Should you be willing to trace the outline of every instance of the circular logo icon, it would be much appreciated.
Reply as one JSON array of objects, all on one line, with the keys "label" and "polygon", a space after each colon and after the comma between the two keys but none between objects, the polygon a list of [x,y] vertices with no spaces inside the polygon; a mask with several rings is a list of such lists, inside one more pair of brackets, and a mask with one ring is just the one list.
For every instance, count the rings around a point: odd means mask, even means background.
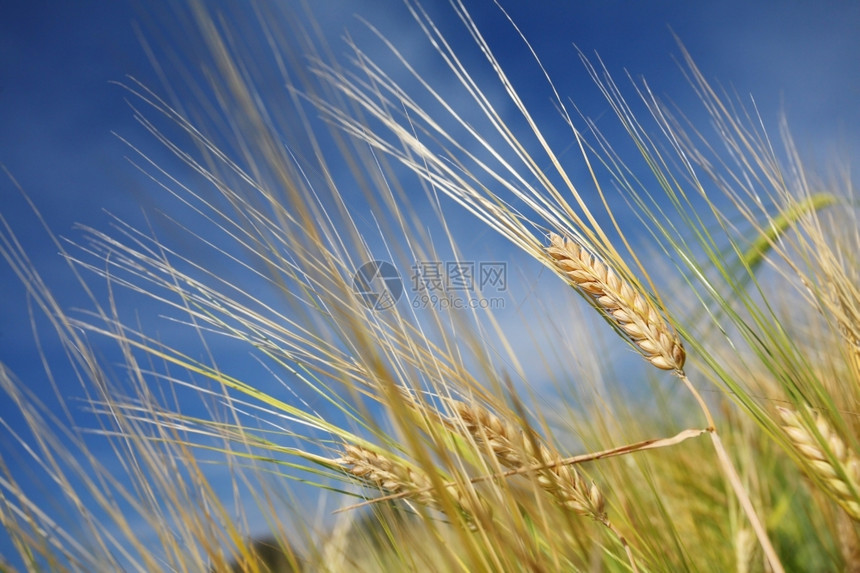
[{"label": "circular logo icon", "polygon": [[395,267],[390,262],[374,260],[366,263],[360,267],[353,277],[353,289],[367,307],[376,310],[386,310],[394,306],[403,293],[403,285],[400,275]]}]

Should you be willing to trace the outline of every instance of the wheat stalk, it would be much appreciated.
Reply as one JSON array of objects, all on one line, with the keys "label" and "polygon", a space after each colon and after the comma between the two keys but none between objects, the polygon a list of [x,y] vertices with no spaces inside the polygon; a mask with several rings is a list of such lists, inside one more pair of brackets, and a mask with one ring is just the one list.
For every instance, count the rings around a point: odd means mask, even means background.
[{"label": "wheat stalk", "polygon": [[746,528],[740,528],[735,535],[735,543],[736,569],[737,573],[749,573],[753,568],[757,547],[757,541],[754,532]]},{"label": "wheat stalk", "polygon": [[633,286],[619,277],[615,271],[577,242],[554,234],[549,234],[550,246],[545,250],[553,259],[557,268],[567,277],[573,286],[592,299],[611,321],[634,343],[649,362],[660,369],[682,371],[685,360],[685,351],[681,341],[675,332],[665,321],[653,304]]},{"label": "wheat stalk", "polygon": [[854,520],[860,521],[860,504],[856,493],[860,490],[860,458],[848,448],[843,440],[822,415],[817,414],[814,421],[815,429],[810,428],[807,419],[790,409],[779,407],[778,411],[784,423],[784,428],[792,443],[804,459],[809,470],[820,480],[826,493]]}]

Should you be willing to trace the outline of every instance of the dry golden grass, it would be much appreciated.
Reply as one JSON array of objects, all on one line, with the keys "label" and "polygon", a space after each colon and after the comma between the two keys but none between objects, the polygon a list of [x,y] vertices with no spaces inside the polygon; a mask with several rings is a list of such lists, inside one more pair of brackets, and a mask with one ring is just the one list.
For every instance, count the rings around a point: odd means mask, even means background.
[{"label": "dry golden grass", "polygon": [[[208,223],[197,244],[236,266],[235,277],[181,242],[174,247],[118,223],[117,237],[93,230],[72,266],[157,301],[163,311],[203,341],[204,351],[173,347],[121,320],[112,295],[84,319],[72,320],[52,301],[5,226],[0,249],[53,320],[82,380],[99,388],[90,403],[107,422],[100,429],[137,463],[120,477],[97,464],[95,472],[74,471],[107,515],[100,523],[52,457],[73,464],[51,424],[41,419],[16,379],[0,368],[2,387],[25,416],[39,446],[32,457],[80,512],[89,546],[58,527],[0,467],[0,518],[29,569],[98,570],[257,570],[267,561],[324,571],[680,571],[858,569],[856,525],[833,516],[834,511],[860,520],[860,460],[852,449],[860,375],[857,360],[857,237],[836,240],[809,203],[809,189],[790,194],[775,158],[731,118],[716,118],[743,168],[726,176],[684,133],[646,89],[641,94],[678,157],[664,160],[610,80],[600,86],[659,181],[644,193],[629,184],[627,167],[601,139],[589,143],[562,112],[610,216],[612,208],[592,163],[597,157],[680,270],[675,285],[653,280],[616,218],[610,217],[629,252],[623,256],[593,212],[601,204],[581,194],[459,1],[454,7],[510,101],[500,114],[420,7],[409,4],[418,24],[477,106],[462,115],[415,72],[430,97],[415,97],[356,47],[356,71],[315,62],[318,84],[291,86],[293,101],[261,102],[218,24],[199,7],[204,44],[214,53],[212,87],[229,120],[238,112],[249,121],[230,123],[228,149],[241,149],[239,159],[220,152],[218,139],[138,85],[140,96],[192,140],[201,157],[181,150],[146,119],[143,123],[212,187],[210,195],[167,176],[164,184]],[[404,265],[439,258],[424,213],[415,212],[390,157],[417,177],[408,186],[426,184],[457,261],[461,255],[440,197],[443,193],[530,256],[560,274],[653,366],[636,370],[606,351],[588,319],[576,324],[589,345],[558,336],[571,322],[566,302],[542,295],[542,283],[528,280],[528,294],[552,305],[546,317],[432,308],[421,314],[403,303],[383,312],[369,309],[352,288],[355,269],[375,256],[371,234],[355,214],[353,188],[368,189],[368,208],[387,253]],[[242,508],[220,500],[197,453],[221,455],[232,490],[245,489],[273,532],[273,544],[246,543],[250,530]],[[213,332],[249,350],[279,385],[269,392],[223,370]],[[113,396],[106,373],[82,332],[117,343],[141,396]],[[276,502],[291,495],[287,479],[318,487],[320,511],[347,511],[338,523],[310,524],[304,513],[285,515]],[[689,210],[707,189],[697,178],[697,160],[740,212],[722,213],[713,198],[713,221]],[[807,292],[796,301],[758,277],[770,254],[787,261],[774,280],[798,273]],[[189,389],[208,409],[192,416],[179,400],[162,405],[149,391],[159,383],[174,393]],[[536,352],[562,356],[529,370],[520,363],[526,331],[535,330]],[[827,407],[816,415],[772,406],[796,396],[816,396]],[[113,499],[128,500],[139,520],[156,533],[157,543],[146,544]],[[532,371],[557,384],[549,401],[530,385]],[[823,322],[805,331],[791,327],[800,306]],[[351,177],[344,183],[323,150],[336,148]],[[747,198],[782,197],[770,211],[750,212]],[[324,145],[312,116],[320,112],[335,125]],[[698,84],[703,99],[716,116],[731,108],[715,104],[707,84]],[[318,155],[292,155],[293,146],[310,140]],[[502,121],[518,111],[523,129],[516,132]],[[275,292],[274,301],[256,294],[261,280]],[[752,230],[738,233],[732,221],[747,218]],[[296,121],[274,123],[293,104]],[[300,526],[294,536],[282,529],[291,516]],[[576,368],[582,355],[595,361],[593,370]],[[807,490],[793,460],[813,477]],[[677,221],[664,219],[664,204],[678,210]],[[420,108],[427,99],[441,104],[442,112]],[[836,338],[848,351],[827,353]],[[368,500],[356,485],[380,491]],[[798,244],[786,249],[783,238],[791,233]],[[345,493],[362,500],[345,508]],[[270,34],[275,45],[290,34]],[[490,122],[482,133],[476,114]]]}]

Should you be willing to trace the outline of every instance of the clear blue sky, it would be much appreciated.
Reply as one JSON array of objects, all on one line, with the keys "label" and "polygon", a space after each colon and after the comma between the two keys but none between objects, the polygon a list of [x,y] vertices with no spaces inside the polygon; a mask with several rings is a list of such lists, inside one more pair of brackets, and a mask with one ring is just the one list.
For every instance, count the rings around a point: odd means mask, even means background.
[{"label": "clear blue sky", "polygon": [[[752,93],[769,127],[775,129],[779,114],[784,111],[802,150],[822,158],[837,151],[850,161],[860,150],[860,3],[853,0],[689,2],[685,0],[572,2],[563,0],[500,1],[540,56],[563,98],[572,98],[587,114],[598,117],[608,110],[580,63],[574,45],[590,55],[596,51],[619,81],[627,69],[634,77],[644,76],[656,91],[695,111],[695,101],[672,57],[679,54],[672,32],[685,44],[706,76],[745,95]],[[34,201],[55,233],[76,237],[71,225],[80,222],[103,228],[107,222],[103,209],[141,223],[140,208],[154,208],[157,196],[150,184],[123,159],[129,151],[111,132],[139,141],[148,141],[143,128],[134,122],[123,89],[109,83],[131,75],[160,91],[164,87],[143,50],[137,31],[156,45],[165,38],[176,38],[176,23],[164,25],[165,14],[146,14],[151,3],[131,0],[93,1],[0,0],[0,161]],[[431,79],[440,66],[398,0],[326,0],[314,3],[318,20],[337,55],[346,52],[340,40],[347,27],[372,54],[378,47],[355,16],[359,15],[376,26]],[[0,359],[36,389],[44,386],[44,375],[29,331],[25,293],[4,263],[0,262]],[[8,176],[0,173],[0,212],[12,225],[36,265],[65,304],[74,305],[82,300],[63,290],[71,278]],[[466,2],[480,27],[524,95],[543,81],[533,61],[493,3]],[[427,8],[455,44],[468,51],[469,42],[445,2],[427,2]],[[193,46],[175,46],[192,67]],[[9,551],[0,533],[0,554]],[[168,84],[175,68],[165,67]],[[11,416],[1,401],[0,416]],[[275,83],[263,89],[283,89]]]}]

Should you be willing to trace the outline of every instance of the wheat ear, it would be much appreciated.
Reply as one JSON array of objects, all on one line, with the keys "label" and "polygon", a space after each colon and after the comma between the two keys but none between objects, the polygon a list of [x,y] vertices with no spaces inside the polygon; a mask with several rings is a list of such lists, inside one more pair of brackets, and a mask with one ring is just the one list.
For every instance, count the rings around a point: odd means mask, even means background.
[{"label": "wheat ear", "polygon": [[560,505],[578,514],[590,517],[602,523],[615,535],[624,549],[634,573],[639,571],[631,549],[625,537],[608,519],[605,509],[605,500],[599,488],[592,482],[590,486],[575,468],[565,463],[561,455],[534,436],[511,423],[503,420],[482,406],[452,401],[451,406],[456,416],[448,422],[451,427],[465,432],[478,444],[487,447],[501,465],[514,470],[535,467],[536,479],[541,488],[551,493]]},{"label": "wheat ear", "polygon": [[623,279],[608,265],[575,240],[563,238],[555,234],[549,234],[550,244],[545,251],[553,260],[557,268],[575,288],[593,301],[595,306],[635,345],[646,359],[657,368],[674,371],[695,397],[708,421],[710,437],[727,478],[751,523],[770,565],[775,572],[780,573],[784,570],[762,523],[758,516],[740,477],[717,432],[710,410],[700,394],[688,379],[683,369],[686,356],[681,340],[647,297]]},{"label": "wheat ear", "polygon": [[[400,494],[422,505],[444,511],[429,476],[421,470],[390,458],[366,448],[345,443],[343,455],[334,461],[350,474],[372,484],[388,494]],[[446,491],[450,494],[469,523],[474,524],[476,504],[456,484],[450,483],[445,486]]]},{"label": "wheat ear", "polygon": [[[809,469],[824,485],[824,489],[836,503],[840,505],[852,519],[860,521],[860,505],[857,494],[860,490],[860,459],[845,443],[823,416],[816,414],[814,422],[815,430],[810,429],[808,420],[795,411],[781,407],[777,408],[784,423],[784,428],[794,446],[806,461]],[[826,444],[826,451],[821,445]]]},{"label": "wheat ear", "polygon": [[554,234],[549,234],[550,246],[545,250],[553,259],[557,268],[565,275],[573,286],[592,299],[605,314],[638,348],[644,357],[653,365],[664,370],[682,370],[685,360],[685,350],[675,331],[668,325],[652,303],[636,289],[622,279],[607,265],[577,242]]},{"label": "wheat ear", "polygon": [[595,484],[588,485],[580,473],[572,466],[563,464],[563,458],[535,436],[530,436],[511,423],[504,421],[481,406],[453,401],[452,408],[457,415],[450,423],[452,427],[469,435],[477,444],[486,446],[503,467],[516,470],[532,466],[541,467],[552,462],[552,466],[536,470],[538,484],[545,490],[553,494],[561,505],[579,514],[591,517],[602,522],[607,522],[604,497]]}]

